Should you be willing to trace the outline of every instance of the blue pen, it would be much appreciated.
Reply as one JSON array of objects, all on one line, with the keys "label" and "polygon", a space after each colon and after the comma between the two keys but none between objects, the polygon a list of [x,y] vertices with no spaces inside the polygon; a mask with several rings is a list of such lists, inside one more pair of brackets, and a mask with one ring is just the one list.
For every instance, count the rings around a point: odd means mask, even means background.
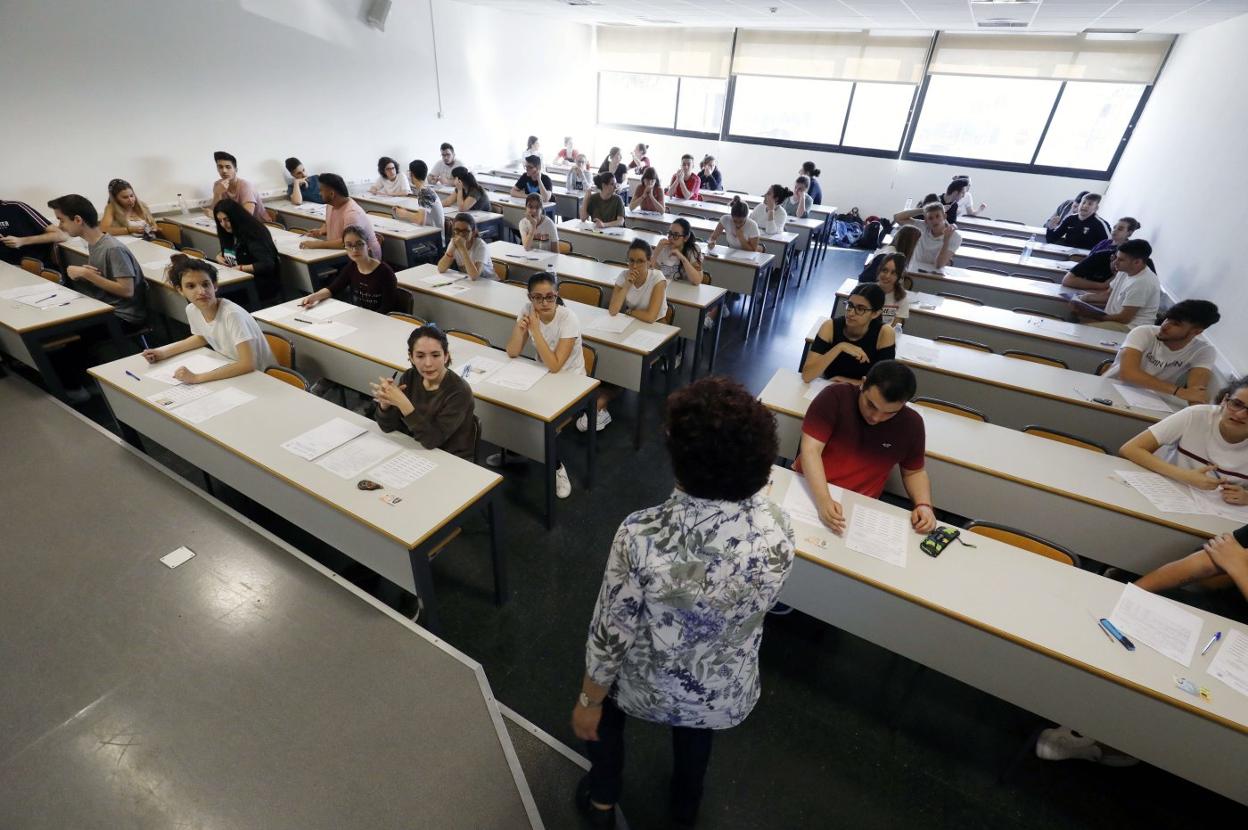
[{"label": "blue pen", "polygon": [[40,303],[50,299],[56,298],[54,297],[58,296],[54,293],[53,295],[48,295],[48,296],[35,301],[35,303]]},{"label": "blue pen", "polygon": [[1129,651],[1135,651],[1135,644],[1129,639],[1107,618],[1099,618],[1098,623],[1102,629],[1121,644],[1125,648]]},{"label": "blue pen", "polygon": [[1201,651],[1201,656],[1205,655],[1210,648],[1222,637],[1222,632],[1217,631],[1210,639]]},{"label": "blue pen", "polygon": [[141,378],[134,373],[129,370],[125,370],[125,374],[137,381],[141,382]]}]

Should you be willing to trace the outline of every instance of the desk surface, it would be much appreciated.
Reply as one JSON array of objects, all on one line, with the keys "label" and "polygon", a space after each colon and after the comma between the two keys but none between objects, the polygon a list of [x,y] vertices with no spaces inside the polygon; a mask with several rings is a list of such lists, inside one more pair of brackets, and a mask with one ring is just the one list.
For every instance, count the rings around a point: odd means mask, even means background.
[{"label": "desk surface", "polygon": [[1065,275],[1076,263],[1072,261],[1060,261],[1046,258],[1032,257],[1023,258],[1020,252],[996,250],[964,244],[955,251],[955,258],[1014,268],[1030,269],[1057,278]]},{"label": "desk surface", "polygon": [[[369,218],[375,231],[406,241],[441,234],[442,230],[436,227],[421,225],[394,218],[385,218],[370,216]],[[325,215],[325,205],[311,202],[295,205],[285,200],[265,205],[276,212],[324,221]],[[377,197],[353,196],[359,202],[371,201]]]},{"label": "desk surface", "polygon": [[965,229],[959,228],[959,232],[964,241],[970,241],[1002,247],[1012,251],[1023,251],[1029,244],[1033,251],[1059,256],[1087,255],[1088,249],[1049,243],[1042,239],[1037,241],[1026,238],[1004,236],[990,231],[969,228]]},{"label": "desk surface", "polygon": [[[412,196],[403,197],[397,196],[374,195],[365,193],[351,195],[354,199],[367,209],[371,206],[379,206],[389,209],[400,207],[410,211],[422,210],[424,209],[417,198]],[[479,225],[499,221],[503,218],[500,212],[474,210],[469,212]],[[447,220],[451,220],[456,212],[447,206],[444,211]],[[440,193],[449,192],[448,188],[433,188]]]},{"label": "desk surface", "polygon": [[[112,307],[108,304],[75,292],[75,298],[67,304],[46,309],[39,309],[14,300],[0,299],[0,326],[19,334],[23,334],[81,319],[112,313]],[[0,261],[0,292],[31,285],[44,285],[52,289],[57,286],[38,275],[30,273],[19,267]]]},{"label": "desk surface", "polygon": [[[718,227],[718,222],[703,218],[687,216],[679,217],[675,214],[636,210],[626,207],[625,216],[626,220],[639,221],[669,224],[677,218],[683,218],[690,223],[692,229],[696,232],[700,231],[710,234]],[[798,234],[786,231],[775,233],[760,233],[760,239],[785,245],[791,244],[798,238]]]},{"label": "desk surface", "polygon": [[[5,692],[0,709],[0,812],[8,825],[30,828],[309,827],[538,827],[527,783],[507,759],[512,747],[478,666],[288,548],[259,532],[15,377],[0,380],[0,429],[28,440],[6,448],[6,471],[26,484],[6,494],[7,507],[25,519],[10,526],[1,545],[8,566],[0,591],[0,623],[6,631]],[[158,559],[185,544],[196,557],[171,571]],[[123,497],[101,500],[101,482]]]},{"label": "desk surface", "polygon": [[[712,214],[718,217],[727,216],[731,209],[729,204],[713,202],[681,199],[667,196],[664,203],[668,207],[677,207]],[[787,217],[786,227],[810,230],[817,230],[824,226],[823,219],[801,218],[791,215]]]},{"label": "desk surface", "polygon": [[956,224],[960,227],[971,228],[997,234],[1018,234],[1045,237],[1045,228],[1041,226],[1035,226],[983,217],[975,217],[960,215]]},{"label": "desk surface", "polygon": [[[566,235],[576,234],[594,238],[603,238],[617,241],[621,247],[621,257],[623,252],[634,239],[643,239],[653,247],[666,237],[660,234],[642,229],[615,227],[599,229],[593,226],[592,222],[576,220],[562,222],[558,227],[562,238]],[[775,253],[753,252],[729,248],[721,244],[709,251],[704,241],[697,241],[705,259],[731,264],[737,264],[759,268],[771,263],[776,257]]]},{"label": "desk surface", "polygon": [[[356,479],[345,479],[282,448],[281,444],[335,418],[366,426],[374,434],[383,434],[375,422],[257,371],[209,384],[214,390],[232,387],[255,396],[253,400],[197,425],[184,421],[145,399],[149,395],[169,389],[167,385],[144,376],[151,366],[138,354],[92,368],[89,372],[101,383],[178,423],[182,428],[200,435],[234,455],[301,490],[332,509],[412,550],[503,480],[500,476],[441,450],[424,450],[412,438],[397,432],[386,436],[401,449],[415,451],[438,466],[402,491],[403,502],[394,506],[383,503],[376,493],[356,489]],[[124,373],[127,369],[142,378],[137,382]]]},{"label": "desk surface", "polygon": [[1078,292],[1065,288],[1059,284],[1042,280],[996,274],[983,271],[952,266],[947,266],[939,272],[929,271],[914,268],[906,270],[908,275],[935,281],[947,282],[950,291],[956,293],[960,284],[977,286],[993,290],[1017,294],[1020,300],[1031,298],[1039,298],[1056,302],[1065,301],[1077,296]]}]

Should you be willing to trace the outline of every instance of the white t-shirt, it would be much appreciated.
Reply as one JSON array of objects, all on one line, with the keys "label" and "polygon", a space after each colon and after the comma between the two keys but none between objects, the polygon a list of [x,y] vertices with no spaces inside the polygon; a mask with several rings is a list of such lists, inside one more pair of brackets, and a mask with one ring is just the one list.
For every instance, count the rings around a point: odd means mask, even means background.
[{"label": "white t-shirt", "polygon": [[1149,431],[1161,445],[1157,453],[1160,458],[1184,469],[1199,469],[1209,464],[1215,464],[1219,473],[1227,476],[1235,483],[1248,484],[1248,439],[1235,444],[1227,443],[1220,434],[1218,424],[1221,419],[1222,409],[1221,405],[1195,405],[1176,412],[1150,427]]},{"label": "white t-shirt", "polygon": [[886,295],[881,318],[885,326],[893,323],[895,319],[903,321],[908,318],[911,301],[913,294],[908,292],[898,301],[895,291]]},{"label": "white t-shirt", "polygon": [[187,319],[192,335],[202,336],[212,349],[233,361],[239,360],[238,344],[249,343],[257,371],[263,371],[278,364],[260,327],[247,311],[230,300],[222,298],[219,302],[218,311],[211,323],[206,320],[198,307],[190,303],[186,308]]},{"label": "white t-shirt", "polygon": [[[535,240],[534,250],[557,252],[559,239],[557,228],[549,216],[543,214],[537,222],[537,234],[548,236],[547,240],[543,241]],[[520,236],[522,240],[532,231],[534,223],[526,216],[519,221]]]},{"label": "white t-shirt", "polygon": [[[557,351],[560,340],[575,338],[572,351],[560,370],[559,374],[585,375],[586,372],[582,348],[581,329],[575,314],[567,306],[557,305],[554,318],[550,323],[541,322],[540,326],[541,336],[553,353]],[[526,302],[517,318],[518,321],[532,312],[532,304]]]},{"label": "white t-shirt", "polygon": [[[913,263],[924,270],[933,271],[937,269],[937,258],[944,245],[944,236],[951,233],[947,228],[942,236],[936,237],[927,229],[926,224],[920,221],[912,221],[911,224],[919,229],[921,234],[913,253],[912,258]],[[949,243],[949,252],[955,252],[960,246],[962,239],[959,232],[952,231],[952,237]]]},{"label": "white t-shirt", "polygon": [[410,186],[405,175],[401,174],[396,176],[394,180],[388,180],[384,176],[380,176],[375,182],[372,189],[381,195],[396,196],[406,196],[410,195]]},{"label": "white t-shirt", "polygon": [[764,234],[774,234],[784,231],[788,216],[783,206],[776,206],[770,220],[768,218],[768,209],[764,203],[759,203],[752,211],[749,218],[753,220]]},{"label": "white t-shirt", "polygon": [[1105,377],[1119,377],[1124,349],[1134,349],[1141,352],[1140,366],[1144,372],[1165,382],[1177,384],[1192,368],[1204,368],[1212,370],[1216,364],[1216,352],[1212,345],[1202,337],[1198,336],[1181,349],[1174,350],[1157,339],[1161,327],[1156,325],[1142,325],[1134,327],[1127,335],[1112,367],[1106,371]]},{"label": "white t-shirt", "polygon": [[1120,271],[1110,282],[1110,293],[1105,306],[1105,312],[1111,315],[1119,312],[1126,307],[1138,307],[1138,311],[1133,319],[1125,324],[1131,327],[1150,325],[1154,322],[1160,304],[1160,284],[1157,275],[1147,267],[1133,277]]},{"label": "white t-shirt", "polygon": [[720,219],[718,224],[724,235],[728,247],[738,249],[745,249],[744,239],[758,239],[760,235],[760,229],[754,219],[747,217],[739,237],[730,216],[725,216]]},{"label": "white t-shirt", "polygon": [[448,164],[439,157],[439,158],[429,170],[429,181],[435,184],[450,185],[452,182],[451,172],[454,167],[459,166],[467,166],[457,157],[453,159],[452,163]]},{"label": "white t-shirt", "polygon": [[958,216],[966,215],[975,208],[975,203],[971,191],[968,189],[957,203],[959,210]]},{"label": "white t-shirt", "polygon": [[[492,260],[489,255],[485,242],[479,236],[470,247],[471,260],[479,265],[480,272],[477,278],[496,280],[497,276],[494,270]],[[464,260],[460,250],[456,247],[453,252],[453,261],[457,270],[467,273],[467,264]]]},{"label": "white t-shirt", "polygon": [[[655,268],[650,268],[645,282],[639,287],[635,286],[629,278],[629,274],[627,269],[621,271],[615,282],[615,287],[628,287],[622,312],[640,308],[649,308],[652,292],[655,286],[661,284],[666,285],[666,279],[661,271]],[[659,310],[659,319],[667,313],[667,300],[665,292],[662,304]]]}]

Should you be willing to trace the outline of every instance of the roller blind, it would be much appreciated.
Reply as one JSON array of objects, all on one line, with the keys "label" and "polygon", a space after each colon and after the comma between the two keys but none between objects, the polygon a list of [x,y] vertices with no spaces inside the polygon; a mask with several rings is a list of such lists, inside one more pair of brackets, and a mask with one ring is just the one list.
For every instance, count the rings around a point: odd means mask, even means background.
[{"label": "roller blind", "polygon": [[597,30],[598,69],[606,71],[727,78],[730,65],[733,33],[732,29],[709,29],[599,26]]},{"label": "roller blind", "polygon": [[1173,38],[1169,36],[1137,37],[1129,39],[1091,39],[1083,35],[1055,35],[943,34],[939,36],[930,69],[932,73],[1072,80],[1153,83]]},{"label": "roller blind", "polygon": [[733,58],[733,74],[865,81],[917,83],[921,81],[931,39],[931,34],[901,34],[893,36],[860,32],[802,32],[767,30],[739,30]]}]

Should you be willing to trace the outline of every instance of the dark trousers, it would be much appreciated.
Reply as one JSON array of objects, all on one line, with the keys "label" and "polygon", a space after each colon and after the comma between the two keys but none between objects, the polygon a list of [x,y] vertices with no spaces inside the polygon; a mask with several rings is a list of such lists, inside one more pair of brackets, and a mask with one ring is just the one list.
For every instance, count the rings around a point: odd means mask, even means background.
[{"label": "dark trousers", "polygon": [[[703,782],[711,751],[713,730],[703,728],[673,727],[672,732],[674,762],[670,793],[670,805],[674,817],[691,822],[696,816],[703,791]],[[598,804],[613,805],[620,800],[624,759],[624,729],[628,716],[614,704],[613,698],[604,699],[602,716],[598,728],[599,740],[586,742],[587,753],[592,765],[589,775],[591,799]]]}]

